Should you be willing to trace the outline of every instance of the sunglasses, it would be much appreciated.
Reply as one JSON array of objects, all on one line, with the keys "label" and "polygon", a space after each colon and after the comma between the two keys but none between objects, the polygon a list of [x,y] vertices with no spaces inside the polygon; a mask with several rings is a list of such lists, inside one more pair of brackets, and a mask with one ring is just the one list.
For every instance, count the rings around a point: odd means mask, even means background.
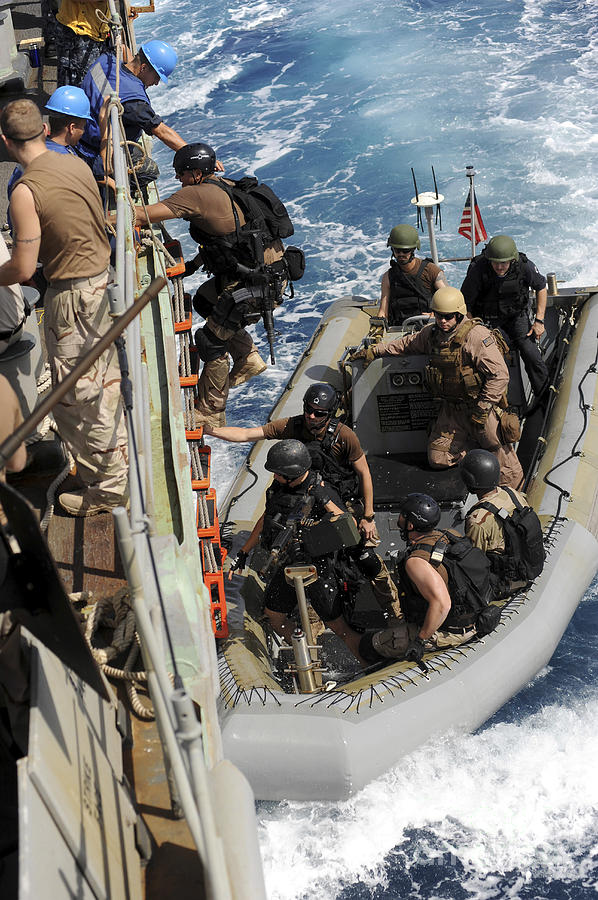
[{"label": "sunglasses", "polygon": [[317,418],[324,418],[329,415],[328,411],[323,411],[319,409],[316,409],[308,405],[304,405],[304,415],[311,415]]},{"label": "sunglasses", "polygon": [[445,314],[437,312],[434,312],[435,317],[438,319],[443,320],[447,320],[447,321],[453,318],[455,318],[456,314],[457,313],[447,313]]}]

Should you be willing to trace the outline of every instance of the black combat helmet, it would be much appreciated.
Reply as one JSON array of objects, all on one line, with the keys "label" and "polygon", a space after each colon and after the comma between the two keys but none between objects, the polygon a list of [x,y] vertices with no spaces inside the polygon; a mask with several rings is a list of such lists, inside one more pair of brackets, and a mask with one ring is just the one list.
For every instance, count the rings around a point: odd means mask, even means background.
[{"label": "black combat helmet", "polygon": [[196,142],[184,146],[177,150],[173,159],[173,164],[176,174],[180,174],[186,171],[193,170],[199,170],[205,175],[211,174],[215,171],[216,163],[216,154],[213,148],[206,144],[201,142]]},{"label": "black combat helmet", "polygon": [[460,463],[460,475],[466,486],[470,492],[488,492],[497,486],[500,478],[500,465],[496,456],[486,449],[477,448],[469,451]]},{"label": "black combat helmet", "polygon": [[304,411],[310,410],[314,412],[320,412],[325,413],[330,417],[334,412],[338,404],[338,394],[335,388],[326,383],[315,383],[308,388],[304,395],[303,401]]},{"label": "black combat helmet", "polygon": [[277,442],[268,452],[265,464],[266,470],[293,480],[304,474],[311,466],[311,458],[308,449],[301,441],[294,439],[288,439]]},{"label": "black combat helmet", "polygon": [[400,509],[400,517],[405,518],[405,532],[409,523],[411,523],[416,531],[424,533],[433,530],[440,520],[441,512],[439,505],[431,496],[421,493],[410,493],[406,498]]}]

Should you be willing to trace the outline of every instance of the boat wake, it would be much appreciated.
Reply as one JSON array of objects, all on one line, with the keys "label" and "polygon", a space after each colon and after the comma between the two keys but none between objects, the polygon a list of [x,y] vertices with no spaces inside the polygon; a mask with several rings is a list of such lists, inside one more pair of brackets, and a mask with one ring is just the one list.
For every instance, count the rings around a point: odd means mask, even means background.
[{"label": "boat wake", "polygon": [[259,803],[258,812],[268,894],[272,900],[393,900],[399,897],[494,898],[579,898],[594,896],[598,875],[595,839],[598,823],[598,775],[594,764],[598,750],[598,663],[588,662],[598,613],[598,579],[582,601],[551,663],[481,729],[473,735],[449,734],[430,742],[403,759],[398,766],[345,803]]}]

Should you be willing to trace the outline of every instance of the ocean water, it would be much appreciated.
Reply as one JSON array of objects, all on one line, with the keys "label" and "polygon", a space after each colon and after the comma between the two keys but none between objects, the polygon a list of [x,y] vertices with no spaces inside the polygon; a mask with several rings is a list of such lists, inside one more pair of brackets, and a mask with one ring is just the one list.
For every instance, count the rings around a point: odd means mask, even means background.
[{"label": "ocean water", "polygon": [[[397,222],[415,223],[411,166],[421,190],[432,190],[432,165],[444,200],[437,242],[441,257],[467,256],[469,245],[457,232],[468,185],[464,166],[475,165],[478,204],[489,235],[508,232],[543,272],[554,271],[565,284],[595,284],[598,280],[598,162],[598,3],[549,0],[421,0],[347,0],[333,5],[304,0],[194,3],[189,0],[157,0],[157,13],[138,19],[138,38],[160,37],[176,46],[180,61],[167,86],[151,89],[156,108],[185,139],[211,142],[231,177],[251,172],[272,185],[288,205],[296,226],[294,241],[305,250],[309,265],[295,297],[277,315],[276,367],[230,394],[228,422],[245,426],[263,422],[328,304],[348,292],[375,298],[387,263],[386,235]],[[596,647],[598,589],[588,591],[550,665],[481,730],[472,736],[449,735],[424,747],[347,803],[261,803],[258,809],[268,891],[271,900],[390,900],[396,898],[590,898],[598,893],[598,700]],[[226,490],[246,447],[214,443],[214,476],[219,491]],[[157,146],[163,196],[175,190],[170,151]],[[169,225],[191,256],[194,247],[182,222]],[[449,283],[460,285],[466,263],[446,264]],[[264,348],[263,333],[258,325],[255,339]]]}]

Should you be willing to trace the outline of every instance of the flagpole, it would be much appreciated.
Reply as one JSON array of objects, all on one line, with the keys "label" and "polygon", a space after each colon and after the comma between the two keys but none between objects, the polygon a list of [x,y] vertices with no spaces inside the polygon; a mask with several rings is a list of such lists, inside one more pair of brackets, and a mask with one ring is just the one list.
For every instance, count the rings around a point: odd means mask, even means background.
[{"label": "flagpole", "polygon": [[470,207],[471,229],[471,257],[474,258],[476,254],[476,213],[474,187],[474,177],[476,173],[472,165],[468,165],[466,168],[466,175],[470,182]]}]

